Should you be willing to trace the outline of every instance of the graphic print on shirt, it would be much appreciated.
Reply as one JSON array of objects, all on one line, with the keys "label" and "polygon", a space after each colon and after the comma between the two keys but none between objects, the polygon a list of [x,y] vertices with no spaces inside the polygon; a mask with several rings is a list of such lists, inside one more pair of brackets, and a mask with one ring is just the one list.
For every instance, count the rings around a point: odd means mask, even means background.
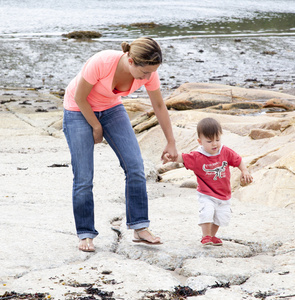
[{"label": "graphic print on shirt", "polygon": [[210,175],[211,173],[215,174],[213,180],[217,180],[218,178],[222,178],[226,176],[225,173],[226,166],[228,165],[227,161],[223,161],[221,166],[209,169],[207,169],[205,163],[203,166],[203,171],[207,172],[206,173],[206,175]]}]

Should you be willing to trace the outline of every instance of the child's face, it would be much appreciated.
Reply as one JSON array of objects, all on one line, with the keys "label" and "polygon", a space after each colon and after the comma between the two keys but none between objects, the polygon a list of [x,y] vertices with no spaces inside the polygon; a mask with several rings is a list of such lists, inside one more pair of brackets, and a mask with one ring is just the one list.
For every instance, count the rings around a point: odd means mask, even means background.
[{"label": "child's face", "polygon": [[203,146],[204,150],[208,153],[212,155],[214,155],[218,153],[221,147],[221,137],[220,135],[216,136],[212,139],[212,138],[205,137],[204,135],[201,135],[198,139],[199,144]]}]

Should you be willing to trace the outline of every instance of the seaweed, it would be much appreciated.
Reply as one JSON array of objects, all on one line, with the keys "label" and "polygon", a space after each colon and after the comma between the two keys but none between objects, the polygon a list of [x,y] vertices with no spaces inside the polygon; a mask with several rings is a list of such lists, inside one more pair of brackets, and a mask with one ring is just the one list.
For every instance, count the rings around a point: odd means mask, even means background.
[{"label": "seaweed", "polygon": [[35,300],[39,300],[48,299],[48,295],[50,294],[42,293],[33,293],[35,294],[27,293],[17,293],[13,291],[11,292],[6,292],[1,296],[0,294],[0,298],[1,300],[16,299],[22,299]]},{"label": "seaweed", "polygon": [[63,37],[66,37],[70,39],[88,39],[99,38],[103,35],[99,32],[93,31],[74,31],[66,34],[62,34]]}]

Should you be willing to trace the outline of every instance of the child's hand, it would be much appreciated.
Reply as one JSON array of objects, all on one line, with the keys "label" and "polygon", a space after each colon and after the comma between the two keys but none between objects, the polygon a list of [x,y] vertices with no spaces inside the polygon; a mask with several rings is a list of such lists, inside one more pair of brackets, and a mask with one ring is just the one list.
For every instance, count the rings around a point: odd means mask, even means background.
[{"label": "child's hand", "polygon": [[246,172],[242,172],[240,178],[241,185],[244,186],[249,184],[253,181],[253,177],[251,175],[248,171],[244,171]]},{"label": "child's hand", "polygon": [[162,160],[164,165],[165,164],[168,162],[171,162],[172,161],[170,157],[169,153],[165,153],[163,156]]}]

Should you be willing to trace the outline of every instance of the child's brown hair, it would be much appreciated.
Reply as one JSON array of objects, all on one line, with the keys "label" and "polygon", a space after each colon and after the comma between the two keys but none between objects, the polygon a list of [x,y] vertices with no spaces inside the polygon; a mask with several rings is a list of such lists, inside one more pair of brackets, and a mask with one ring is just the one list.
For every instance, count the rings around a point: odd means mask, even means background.
[{"label": "child's brown hair", "polygon": [[200,137],[202,135],[206,137],[207,138],[213,139],[213,138],[222,134],[222,128],[219,122],[216,120],[212,118],[204,118],[198,123],[197,128],[198,137]]}]

